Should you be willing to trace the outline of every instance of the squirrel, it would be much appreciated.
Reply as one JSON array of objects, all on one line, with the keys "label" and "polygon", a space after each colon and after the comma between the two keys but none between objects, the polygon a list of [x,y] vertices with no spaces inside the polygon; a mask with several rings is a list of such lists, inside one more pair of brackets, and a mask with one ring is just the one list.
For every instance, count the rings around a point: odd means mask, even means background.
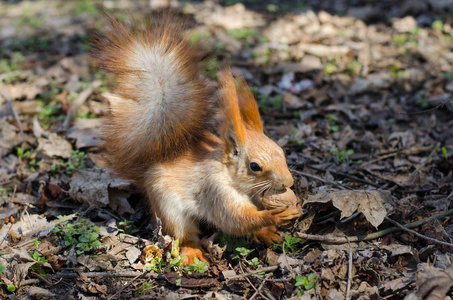
[{"label": "squirrel", "polygon": [[266,210],[261,203],[265,193],[271,191],[282,192],[293,185],[293,178],[288,168],[284,152],[277,144],[264,134],[258,107],[252,92],[243,78],[234,74],[227,68],[218,74],[219,88],[213,87],[202,74],[203,51],[200,45],[195,44],[185,32],[185,24],[169,15],[157,18],[153,16],[144,30],[136,30],[112,18],[110,29],[95,35],[91,53],[96,65],[108,73],[114,82],[113,90],[109,97],[110,110],[102,130],[102,137],[107,164],[120,176],[130,180],[146,194],[152,211],[161,219],[163,228],[169,234],[180,241],[183,264],[192,264],[195,257],[204,262],[207,258],[200,242],[199,222],[207,222],[227,234],[239,236],[254,235],[270,246],[274,240],[282,241],[275,227],[301,215],[297,205],[286,205]]}]

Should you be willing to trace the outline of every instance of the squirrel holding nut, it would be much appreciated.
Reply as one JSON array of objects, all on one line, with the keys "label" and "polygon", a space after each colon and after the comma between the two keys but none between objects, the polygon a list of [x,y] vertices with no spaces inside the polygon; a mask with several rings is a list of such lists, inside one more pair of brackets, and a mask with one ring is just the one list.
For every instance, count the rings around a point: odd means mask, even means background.
[{"label": "squirrel holding nut", "polygon": [[[130,180],[145,192],[153,212],[161,219],[164,230],[180,241],[184,265],[192,264],[195,257],[202,261],[207,261],[200,243],[200,222],[211,223],[226,234],[241,236],[254,235],[269,245],[275,240],[282,241],[275,227],[299,216],[301,212],[297,206],[297,198],[289,188],[293,185],[293,178],[288,168],[283,150],[263,133],[263,128],[255,99],[245,80],[226,69],[218,74],[219,88],[213,88],[202,75],[203,52],[198,44],[193,43],[185,32],[183,23],[169,16],[153,18],[145,30],[134,30],[120,22],[112,20],[110,29],[96,36],[93,44],[92,55],[97,65],[109,74],[115,83],[112,93],[109,97],[111,107],[103,128],[102,135],[108,165],[120,176]],[[266,200],[278,198],[279,193],[290,199],[290,205],[278,205],[265,210]]]}]

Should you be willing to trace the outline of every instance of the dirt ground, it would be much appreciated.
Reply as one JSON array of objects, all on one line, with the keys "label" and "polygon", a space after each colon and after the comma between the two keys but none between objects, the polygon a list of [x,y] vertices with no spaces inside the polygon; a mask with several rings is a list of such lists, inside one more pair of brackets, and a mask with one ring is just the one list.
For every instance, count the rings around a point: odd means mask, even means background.
[{"label": "dirt ground", "polygon": [[[2,1],[0,8],[0,299],[290,299],[451,299],[453,282],[452,252],[453,248],[453,3],[443,0],[390,1],[356,0],[326,1],[303,0],[279,1],[86,1]],[[290,169],[295,179],[294,190],[301,200],[304,213],[300,218],[280,228],[285,242],[269,248],[251,238],[232,237],[216,231],[214,227],[205,230],[203,243],[211,258],[210,266],[199,263],[186,267],[182,266],[175,241],[161,230],[159,223],[152,225],[145,197],[126,181],[112,175],[102,159],[98,129],[109,107],[107,77],[91,65],[89,54],[91,34],[108,26],[104,11],[121,20],[144,20],[170,2],[178,16],[187,18],[192,26],[190,38],[194,43],[201,43],[206,54],[204,76],[216,84],[216,73],[227,63],[246,79],[258,102],[266,133],[284,149]]]}]

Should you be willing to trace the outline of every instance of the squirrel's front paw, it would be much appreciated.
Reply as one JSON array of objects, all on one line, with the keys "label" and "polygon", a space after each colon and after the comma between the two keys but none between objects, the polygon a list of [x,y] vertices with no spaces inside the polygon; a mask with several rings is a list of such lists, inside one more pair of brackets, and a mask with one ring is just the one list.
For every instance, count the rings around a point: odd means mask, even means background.
[{"label": "squirrel's front paw", "polygon": [[189,245],[185,245],[181,247],[181,251],[180,256],[185,258],[182,261],[183,265],[187,266],[190,265],[194,264],[194,258],[196,258],[202,262],[208,262],[209,265],[209,263],[206,258],[206,256],[202,249],[200,245],[190,244]]},{"label": "squirrel's front paw", "polygon": [[274,220],[276,225],[278,225],[286,223],[286,222],[299,217],[302,213],[300,206],[294,204],[292,205],[285,206],[274,208],[276,209],[269,210],[269,212],[272,216]]}]

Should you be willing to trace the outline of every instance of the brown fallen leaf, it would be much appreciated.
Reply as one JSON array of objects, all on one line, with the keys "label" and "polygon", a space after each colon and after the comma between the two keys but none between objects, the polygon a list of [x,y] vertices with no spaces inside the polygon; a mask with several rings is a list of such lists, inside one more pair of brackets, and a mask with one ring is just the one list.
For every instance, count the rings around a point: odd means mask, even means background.
[{"label": "brown fallen leaf", "polygon": [[357,190],[353,191],[349,190],[345,190],[341,191],[319,192],[314,195],[310,195],[304,204],[311,203],[326,203],[332,201],[333,205],[341,211],[341,218],[345,218],[350,216],[357,211],[363,213],[368,221],[376,228],[382,223],[387,214],[384,204],[390,200],[391,195],[390,191],[380,190]]},{"label": "brown fallen leaf", "polygon": [[[75,171],[71,179],[69,193],[70,197],[81,203],[88,205],[95,208],[101,207],[105,207],[110,204],[110,193],[111,189],[117,189],[123,191],[127,191],[130,185],[128,181],[116,178],[112,178],[109,171],[105,169],[85,169]],[[120,209],[120,202],[116,201],[115,209]],[[130,211],[130,207],[123,207],[122,211]]]},{"label": "brown fallen leaf", "polygon": [[8,123],[6,119],[0,119],[0,158],[1,158],[6,155],[15,147],[21,144],[24,140],[24,139],[18,132],[19,130],[13,125],[9,123]]},{"label": "brown fallen leaf", "polygon": [[441,300],[446,299],[447,294],[453,285],[453,265],[444,270],[435,267],[430,265],[426,265],[424,270],[418,273],[416,284],[417,286],[417,294],[418,299],[437,300]]},{"label": "brown fallen leaf", "polygon": [[53,157],[55,156],[63,158],[69,158],[71,154],[72,146],[67,140],[59,136],[55,133],[50,133],[47,139],[43,137],[38,138],[38,146],[37,151],[49,157]]}]

